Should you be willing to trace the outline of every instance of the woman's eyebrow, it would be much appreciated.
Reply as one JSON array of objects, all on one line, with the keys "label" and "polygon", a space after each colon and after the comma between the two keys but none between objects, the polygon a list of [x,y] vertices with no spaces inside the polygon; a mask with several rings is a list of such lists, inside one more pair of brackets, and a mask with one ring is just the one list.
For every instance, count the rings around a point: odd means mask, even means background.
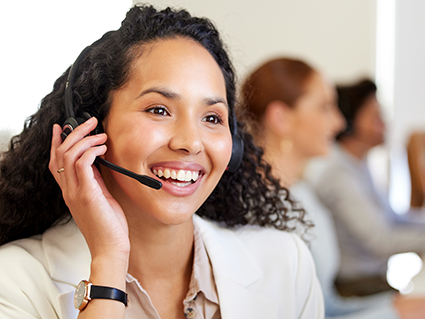
[{"label": "woman's eyebrow", "polygon": [[216,104],[221,103],[228,107],[228,105],[225,99],[224,99],[220,97],[216,97],[218,98],[204,98],[204,103],[206,106],[210,106]]},{"label": "woman's eyebrow", "polygon": [[[161,95],[167,98],[175,100],[179,100],[183,97],[180,94],[176,93],[164,88],[158,87],[153,87],[147,89],[143,91],[138,95],[136,99],[137,99],[147,94],[152,93],[156,93]],[[226,106],[228,107],[227,101],[223,98],[219,97],[207,97],[203,99],[203,103],[207,106],[210,106],[215,104],[222,103]]]},{"label": "woman's eyebrow", "polygon": [[166,89],[158,87],[151,87],[153,88],[149,88],[143,91],[138,95],[136,99],[137,99],[147,94],[152,93],[157,93],[165,97],[170,99],[177,100],[181,99],[181,95],[178,94],[174,92],[172,92]]}]

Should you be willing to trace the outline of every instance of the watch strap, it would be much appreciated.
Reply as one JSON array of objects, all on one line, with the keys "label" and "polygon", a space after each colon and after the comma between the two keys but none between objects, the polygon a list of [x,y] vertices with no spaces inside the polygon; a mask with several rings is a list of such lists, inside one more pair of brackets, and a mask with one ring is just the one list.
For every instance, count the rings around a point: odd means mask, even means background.
[{"label": "watch strap", "polygon": [[119,301],[122,302],[127,308],[128,302],[128,294],[123,291],[115,288],[103,286],[97,286],[92,284],[91,286],[89,298],[92,299],[107,299]]}]

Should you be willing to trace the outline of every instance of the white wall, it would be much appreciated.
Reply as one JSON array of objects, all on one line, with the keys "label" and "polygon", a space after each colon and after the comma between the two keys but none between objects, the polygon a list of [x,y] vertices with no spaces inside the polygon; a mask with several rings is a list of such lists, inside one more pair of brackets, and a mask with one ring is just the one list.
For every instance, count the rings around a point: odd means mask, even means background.
[{"label": "white wall", "polygon": [[[374,46],[375,0],[342,1],[338,0],[279,0],[231,0],[181,0],[175,1],[153,0],[152,4],[159,7],[164,7],[168,5],[186,8],[195,15],[207,16],[217,24],[230,48],[238,72],[241,78],[247,71],[270,57],[283,54],[302,57],[323,70],[334,80],[347,79],[365,74],[374,75]],[[8,130],[15,133],[21,130],[25,118],[36,111],[42,97],[50,92],[54,81],[72,63],[83,48],[98,38],[106,31],[117,28],[131,4],[131,0],[84,0],[62,1],[53,0],[23,1],[8,1],[0,2],[0,36],[2,40],[0,88],[2,99],[0,106],[0,130]]]},{"label": "white wall", "polygon": [[249,70],[269,58],[279,55],[288,55],[303,58],[323,70],[332,80],[346,80],[365,75],[374,76],[376,0],[358,0],[354,1],[338,0],[264,0],[260,1],[256,0],[155,0],[150,2],[159,7],[171,6],[184,8],[195,15],[206,16],[214,21],[224,36],[226,42],[229,46],[233,56],[235,65],[240,75],[244,76]]},{"label": "white wall", "polygon": [[[174,6],[187,8],[192,14],[209,17],[216,23],[230,49],[237,70],[241,78],[253,67],[271,57],[279,55],[289,55],[303,58],[322,70],[333,80],[346,80],[363,75],[374,76],[375,30],[375,12],[376,0],[343,1],[339,0],[264,0],[260,2],[256,0],[153,0],[152,4],[159,7]],[[62,1],[53,0],[23,1],[8,1],[0,2],[0,36],[2,40],[2,46],[0,63],[1,75],[0,91],[2,98],[0,106],[0,130],[20,131],[26,117],[35,112],[42,97],[50,92],[54,81],[75,59],[81,50],[108,30],[117,28],[131,4],[131,0],[84,0]]]},{"label": "white wall", "polygon": [[2,0],[0,4],[0,37],[1,41],[0,60],[0,132],[6,130],[16,133],[21,130],[25,119],[36,111],[41,99],[52,90],[54,81],[72,64],[82,49],[100,37],[105,31],[118,28],[127,11],[132,5],[131,0],[74,0],[70,1],[54,0]]}]

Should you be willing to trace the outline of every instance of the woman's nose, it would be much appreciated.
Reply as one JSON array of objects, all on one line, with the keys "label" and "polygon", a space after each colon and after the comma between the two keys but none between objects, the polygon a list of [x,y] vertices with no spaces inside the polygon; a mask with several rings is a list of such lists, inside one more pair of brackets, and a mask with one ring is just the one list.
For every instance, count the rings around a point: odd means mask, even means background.
[{"label": "woman's nose", "polygon": [[186,119],[177,121],[173,126],[173,133],[171,138],[169,144],[170,149],[175,150],[180,150],[192,155],[197,154],[202,151],[203,147],[200,131],[200,125],[193,120]]}]

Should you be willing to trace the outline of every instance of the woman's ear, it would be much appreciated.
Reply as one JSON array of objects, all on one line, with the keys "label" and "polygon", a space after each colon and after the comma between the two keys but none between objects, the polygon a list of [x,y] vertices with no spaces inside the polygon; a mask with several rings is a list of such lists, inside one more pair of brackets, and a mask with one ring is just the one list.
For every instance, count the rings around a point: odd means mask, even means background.
[{"label": "woman's ear", "polygon": [[276,134],[280,136],[286,136],[292,132],[293,112],[292,108],[285,103],[278,100],[274,100],[269,103],[266,108],[264,119],[266,121],[265,125]]}]

